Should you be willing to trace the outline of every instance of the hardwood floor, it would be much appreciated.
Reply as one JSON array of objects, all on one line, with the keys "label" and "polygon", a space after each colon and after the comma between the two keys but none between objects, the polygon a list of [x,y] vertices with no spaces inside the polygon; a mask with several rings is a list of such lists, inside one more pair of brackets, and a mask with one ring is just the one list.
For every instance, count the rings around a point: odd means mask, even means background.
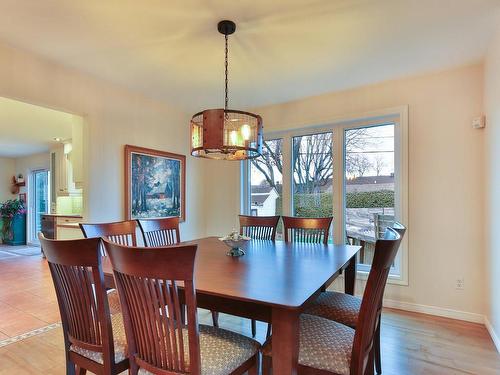
[{"label": "hardwood floor", "polygon": [[[65,374],[65,366],[61,328],[57,326],[45,332],[2,346],[2,340],[8,339],[37,328],[45,327],[59,319],[53,288],[46,263],[40,256],[17,256],[0,258],[0,375],[47,374]],[[496,350],[484,326],[477,324],[390,309],[386,309],[383,314],[382,337],[382,357],[383,375],[418,374],[477,374],[484,375],[500,373],[500,356]],[[250,321],[221,314],[220,319],[221,327],[250,335]],[[211,316],[208,311],[200,310],[200,323],[210,324]],[[265,338],[266,325],[262,323],[257,324],[258,338],[261,342]]]}]

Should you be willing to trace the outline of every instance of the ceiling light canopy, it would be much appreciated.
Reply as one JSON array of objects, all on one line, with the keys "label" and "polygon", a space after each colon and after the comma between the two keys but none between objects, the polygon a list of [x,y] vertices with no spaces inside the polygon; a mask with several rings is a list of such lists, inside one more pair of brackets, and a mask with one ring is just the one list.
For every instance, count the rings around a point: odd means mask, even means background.
[{"label": "ceiling light canopy", "polygon": [[218,31],[225,36],[225,101],[223,109],[207,109],[197,113],[191,118],[191,155],[205,158],[225,160],[242,160],[254,158],[261,155],[263,138],[262,129],[262,118],[258,115],[240,110],[228,109],[228,35],[235,33],[236,25],[231,21],[225,20],[218,23]]}]

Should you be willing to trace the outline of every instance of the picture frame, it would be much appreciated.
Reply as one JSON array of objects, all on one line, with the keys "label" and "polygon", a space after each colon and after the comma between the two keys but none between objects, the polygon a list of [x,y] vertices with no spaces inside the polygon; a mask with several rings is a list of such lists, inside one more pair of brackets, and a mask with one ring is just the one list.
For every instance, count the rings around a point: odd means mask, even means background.
[{"label": "picture frame", "polygon": [[164,151],[129,145],[125,145],[125,216],[126,220],[139,219],[173,217],[179,217],[181,221],[185,221],[186,215],[185,193],[186,189],[186,156]]}]

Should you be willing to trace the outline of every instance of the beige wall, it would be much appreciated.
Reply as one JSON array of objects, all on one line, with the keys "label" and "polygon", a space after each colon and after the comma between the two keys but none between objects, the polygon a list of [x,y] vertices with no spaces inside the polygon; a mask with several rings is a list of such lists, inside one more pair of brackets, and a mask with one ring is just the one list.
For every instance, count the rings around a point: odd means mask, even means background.
[{"label": "beige wall", "polygon": [[[0,96],[16,99],[84,116],[86,121],[86,186],[85,217],[90,221],[122,220],[124,215],[123,208],[124,177],[123,168],[123,145],[130,144],[184,154],[188,154],[189,148],[188,115],[176,109],[104,82],[5,45],[0,45]],[[191,238],[204,235],[205,231],[204,217],[198,213],[204,206],[204,198],[201,186],[203,179],[202,161],[187,157],[187,220],[181,227],[183,238]]]},{"label": "beige wall", "polygon": [[493,332],[491,336],[495,337],[498,350],[500,351],[500,289],[499,285],[500,269],[500,243],[498,237],[500,225],[500,108],[500,27],[499,27],[486,58],[485,71],[485,109],[487,122],[486,127],[486,150],[485,154],[486,176],[485,222],[486,252],[486,268],[488,275],[487,283],[488,301],[487,318]]},{"label": "beige wall", "polygon": [[24,177],[26,182],[26,186],[22,188],[20,192],[24,192],[25,193],[29,191],[30,179],[30,173],[34,170],[46,169],[50,169],[49,152],[45,152],[27,156],[15,159],[15,168],[16,174],[22,174]]},{"label": "beige wall", "polygon": [[11,184],[12,178],[15,174],[15,159],[11,158],[0,158],[0,203],[8,199],[12,199],[15,197],[10,191]]},{"label": "beige wall", "polygon": [[[483,89],[483,65],[475,65],[428,75],[392,81],[357,89],[308,98],[297,101],[255,109],[263,118],[266,132],[305,127],[309,124],[324,124],[334,119],[409,104],[409,223],[409,286],[390,285],[387,290],[386,298],[409,304],[425,305],[471,313],[460,315],[467,319],[480,320],[485,309],[484,280],[484,248],[482,232],[483,157],[484,131],[471,129],[471,119],[482,113]],[[238,191],[238,169],[214,164],[210,173],[212,178],[207,190],[218,191],[212,197],[210,214],[211,218],[210,231],[216,233],[224,233],[231,224],[227,218],[238,213],[237,197]],[[465,277],[465,290],[455,290],[456,278]]]}]

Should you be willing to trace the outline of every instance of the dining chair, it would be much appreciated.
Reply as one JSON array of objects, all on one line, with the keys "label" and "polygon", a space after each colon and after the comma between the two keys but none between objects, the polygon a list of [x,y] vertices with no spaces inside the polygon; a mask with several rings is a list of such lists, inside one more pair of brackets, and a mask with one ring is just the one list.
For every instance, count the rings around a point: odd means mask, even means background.
[{"label": "dining chair", "polygon": [[[349,294],[332,291],[324,291],[319,296],[304,313],[315,315],[338,322],[353,328],[357,326],[362,304],[361,298]],[[374,339],[374,353],[375,367],[378,374],[382,373],[381,362],[380,336],[382,304],[381,300],[377,314],[377,324]],[[393,229],[403,238],[406,231],[405,226],[400,223],[393,220],[391,224]]]},{"label": "dining chair", "polygon": [[97,223],[93,224],[89,223],[80,223],[79,225],[85,238],[99,237],[103,237],[120,244],[131,246],[137,246],[136,230],[138,225],[136,220],[128,220],[126,221],[108,223]]},{"label": "dining chair", "polygon": [[[279,223],[280,216],[255,216],[239,215],[240,234],[254,239],[275,241],[278,223]],[[256,321],[252,319],[251,322],[251,329],[252,337],[256,337]],[[268,322],[266,336],[269,337],[271,333],[271,326]]]},{"label": "dining chair", "polygon": [[240,234],[250,237],[253,239],[268,240],[275,241],[278,223],[279,223],[280,216],[255,216],[239,215]]},{"label": "dining chair", "polygon": [[[259,362],[259,343],[252,339],[242,335],[215,327],[198,324],[194,271],[197,246],[193,245],[147,248],[128,247],[104,240],[104,244],[111,261],[114,276],[122,305],[131,369],[131,374],[210,374],[242,374],[246,371],[253,375],[257,374]],[[187,324],[182,324],[180,303],[185,303],[187,307]]]},{"label": "dining chair", "polygon": [[56,293],[62,323],[66,358],[66,373],[82,375],[89,371],[96,374],[117,374],[129,368],[129,362],[126,351],[126,343],[122,315],[118,314],[110,315],[110,307],[108,301],[108,294],[105,289],[103,272],[101,264],[100,239],[96,238],[72,240],[48,240],[40,233],[39,238],[45,252]]},{"label": "dining chair", "polygon": [[[137,220],[142,234],[144,243],[146,247],[159,247],[177,244],[180,242],[179,217],[172,217],[170,218],[148,219],[141,219]],[[218,328],[218,312],[214,311],[211,311],[213,325]],[[184,310],[184,305],[182,305],[182,309]]]},{"label": "dining chair", "polygon": [[137,220],[143,237],[144,243],[146,247],[155,247],[172,245],[180,242],[179,219],[178,217],[172,217],[168,218],[148,219],[141,219]]},{"label": "dining chair", "polygon": [[333,217],[319,218],[310,218],[294,217],[282,216],[285,235],[285,242],[296,242],[319,243],[328,244],[329,230]]},{"label": "dining chair", "polygon": [[[380,316],[379,312],[386,283],[390,269],[399,248],[401,237],[397,231],[391,228],[387,228],[383,238],[376,241],[374,257],[361,302],[355,329],[341,323],[319,316],[305,313],[300,316],[299,353],[299,374],[309,374],[372,375],[374,371],[374,338]],[[262,350],[263,356],[263,374],[269,374],[272,361],[272,340],[266,343]]]}]

